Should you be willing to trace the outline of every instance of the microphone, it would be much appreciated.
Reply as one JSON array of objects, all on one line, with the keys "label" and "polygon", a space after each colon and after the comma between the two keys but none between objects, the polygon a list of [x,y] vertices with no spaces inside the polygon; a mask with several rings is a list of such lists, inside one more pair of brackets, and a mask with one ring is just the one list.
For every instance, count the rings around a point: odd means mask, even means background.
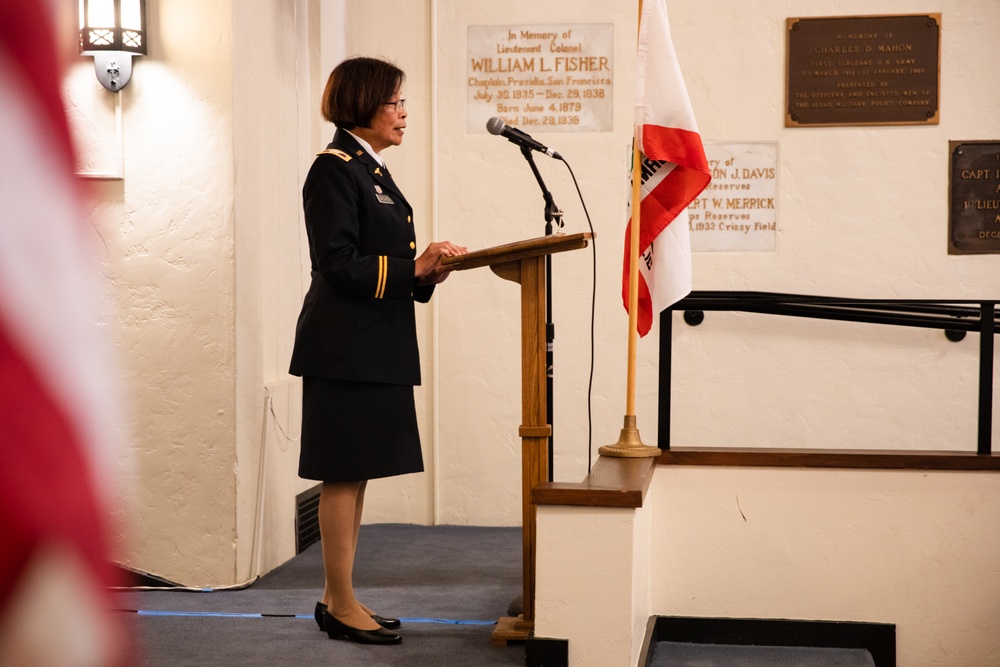
[{"label": "microphone", "polygon": [[543,153],[555,159],[562,160],[562,156],[557,152],[548,148],[527,134],[511,126],[508,126],[500,117],[491,117],[487,123],[487,129],[490,134],[502,136],[506,138],[511,142],[525,148]]}]

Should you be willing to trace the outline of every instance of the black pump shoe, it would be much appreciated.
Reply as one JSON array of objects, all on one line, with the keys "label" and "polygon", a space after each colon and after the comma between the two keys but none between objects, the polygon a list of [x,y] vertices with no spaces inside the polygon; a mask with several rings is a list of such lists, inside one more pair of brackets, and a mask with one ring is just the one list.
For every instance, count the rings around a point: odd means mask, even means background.
[{"label": "black pump shoe", "polygon": [[382,627],[375,630],[362,630],[346,625],[331,615],[328,611],[324,611],[322,617],[324,626],[329,638],[334,639],[346,638],[357,643],[366,644],[399,644],[403,641],[401,636]]},{"label": "black pump shoe", "polygon": [[[373,613],[370,617],[385,629],[397,629],[401,627],[401,620],[394,618],[385,618]],[[314,617],[318,626],[321,631],[325,631],[323,620],[323,612],[327,611],[327,606],[321,602],[317,602],[314,613]]]},{"label": "black pump shoe", "polygon": [[394,618],[385,618],[375,614],[371,614],[371,618],[381,626],[386,629],[391,630],[401,628],[401,623],[400,619]]}]

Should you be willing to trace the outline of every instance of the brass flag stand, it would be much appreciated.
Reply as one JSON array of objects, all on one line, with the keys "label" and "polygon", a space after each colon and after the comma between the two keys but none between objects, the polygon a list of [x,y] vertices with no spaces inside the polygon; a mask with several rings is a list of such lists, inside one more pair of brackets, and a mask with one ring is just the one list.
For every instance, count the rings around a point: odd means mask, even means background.
[{"label": "brass flag stand", "polygon": [[629,320],[627,374],[627,389],[626,412],[619,439],[615,444],[600,447],[598,451],[601,456],[636,458],[660,456],[661,452],[659,448],[643,444],[636,425],[635,404],[636,351],[637,343],[638,311],[638,253],[640,242],[641,153],[637,142],[633,148],[631,214],[629,293]]}]

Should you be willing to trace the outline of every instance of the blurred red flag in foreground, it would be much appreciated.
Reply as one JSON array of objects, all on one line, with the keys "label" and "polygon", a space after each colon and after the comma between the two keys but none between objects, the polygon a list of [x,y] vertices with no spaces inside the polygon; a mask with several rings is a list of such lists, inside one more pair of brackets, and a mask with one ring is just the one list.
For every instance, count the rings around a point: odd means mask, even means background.
[{"label": "blurred red flag in foreground", "polygon": [[88,254],[89,233],[81,211],[80,185],[74,174],[71,140],[60,92],[61,70],[54,38],[53,2],[30,0],[0,0],[0,191],[0,607],[0,665],[108,666],[125,664],[123,633],[111,606],[109,552],[110,463],[116,442],[106,350],[97,325],[97,267]]}]

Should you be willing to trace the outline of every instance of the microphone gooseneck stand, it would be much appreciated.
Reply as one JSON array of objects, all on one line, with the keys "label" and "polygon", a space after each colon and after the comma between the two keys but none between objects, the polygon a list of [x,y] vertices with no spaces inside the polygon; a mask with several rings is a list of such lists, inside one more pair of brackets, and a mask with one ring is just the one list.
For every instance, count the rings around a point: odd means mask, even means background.
[{"label": "microphone gooseneck stand", "polygon": [[[551,430],[548,445],[548,481],[553,481],[554,463],[553,391],[554,369],[554,341],[555,335],[552,317],[552,257],[551,254],[545,256],[546,333],[546,368],[547,372],[546,389],[546,405],[548,422]],[[525,146],[521,146],[520,151],[528,163],[542,191],[545,204],[544,216],[546,236],[553,234],[553,221],[561,231],[563,225],[563,212],[555,205],[552,194],[547,188],[533,158],[531,149]]]}]

